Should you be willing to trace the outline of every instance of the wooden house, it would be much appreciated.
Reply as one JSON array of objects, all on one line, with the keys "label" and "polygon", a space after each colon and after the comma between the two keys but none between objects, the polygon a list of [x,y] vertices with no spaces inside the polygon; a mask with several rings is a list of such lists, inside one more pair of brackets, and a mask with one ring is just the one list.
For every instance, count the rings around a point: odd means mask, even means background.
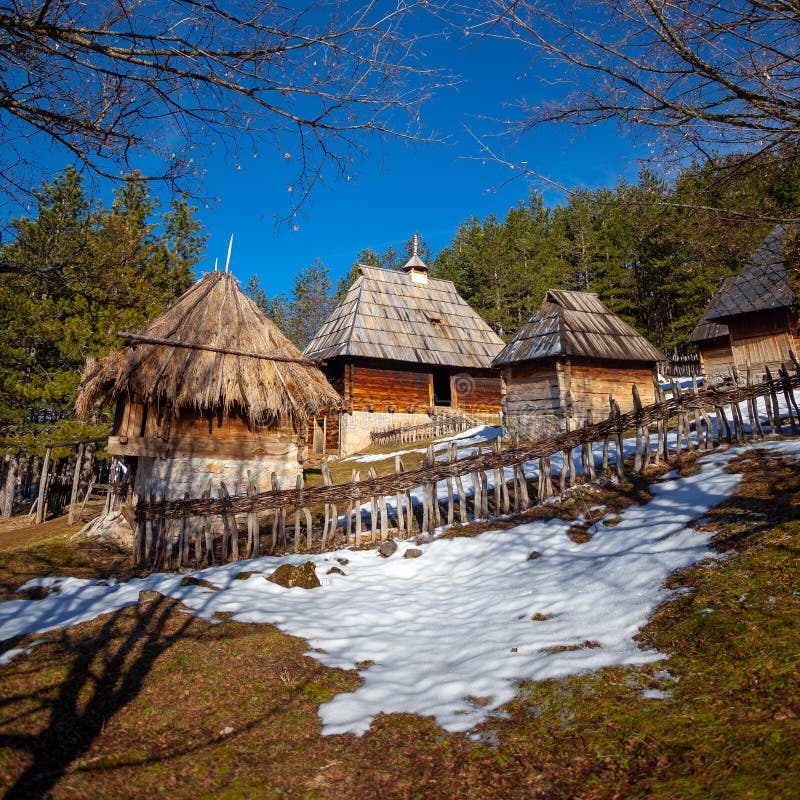
[{"label": "wooden house", "polygon": [[334,413],[315,419],[315,451],[321,454],[345,455],[368,447],[372,431],[427,422],[434,411],[461,412],[471,415],[499,415],[501,398],[499,372],[490,366],[504,343],[458,293],[451,281],[429,278],[428,269],[416,251],[401,271],[361,265],[356,281],[304,351],[308,357],[325,362],[324,373],[343,398],[344,414]]},{"label": "wooden house", "polygon": [[494,360],[494,365],[503,371],[503,413],[504,435],[526,439],[536,439],[564,429],[568,418],[582,425],[590,408],[595,421],[607,418],[610,410],[609,395],[613,395],[624,413],[632,408],[632,385],[636,384],[644,405],[655,401],[654,381],[657,377],[657,362],[665,359],[664,354],[604,305],[595,293],[549,290],[540,308]]},{"label": "wooden house", "polygon": [[757,379],[769,368],[774,375],[782,363],[791,364],[791,353],[798,350],[798,315],[794,309],[795,295],[791,277],[797,270],[797,231],[779,224],[772,230],[740,272],[724,285],[723,290],[714,297],[704,318],[712,323],[726,325],[728,332],[733,364],[743,374],[749,361]]},{"label": "wooden house", "polygon": [[696,345],[700,361],[702,372],[705,376],[727,376],[734,362],[728,326],[721,322],[708,318],[708,313],[713,307],[717,299],[725,292],[733,277],[727,277],[721,284],[717,292],[712,299],[706,312],[701,318],[691,335],[690,342]]},{"label": "wooden house", "polygon": [[282,486],[294,485],[294,477],[301,473],[308,420],[325,408],[337,406],[340,398],[319,370],[279,330],[241,290],[233,275],[217,271],[202,278],[169,308],[138,333],[123,335],[126,344],[102,359],[86,365],[76,405],[79,416],[86,417],[100,402],[117,404],[107,451],[122,458],[129,471],[135,496],[167,498],[199,497],[212,478],[215,492],[222,480],[230,494],[246,492],[249,470],[259,491],[271,489],[271,472],[283,477]]}]

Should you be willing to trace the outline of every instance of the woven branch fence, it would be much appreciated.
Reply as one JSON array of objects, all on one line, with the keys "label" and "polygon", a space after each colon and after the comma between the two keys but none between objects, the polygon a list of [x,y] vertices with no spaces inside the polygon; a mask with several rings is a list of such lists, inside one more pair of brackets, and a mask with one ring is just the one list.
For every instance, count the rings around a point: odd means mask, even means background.
[{"label": "woven branch fence", "polygon": [[[322,463],[323,486],[306,487],[300,475],[294,489],[280,489],[276,475],[272,474],[273,491],[257,493],[252,479],[246,496],[231,496],[222,482],[214,498],[210,482],[201,498],[138,503],[133,555],[137,563],[168,569],[254,557],[266,552],[286,552],[290,542],[294,552],[312,552],[340,546],[361,545],[387,539],[392,529],[399,538],[433,530],[443,524],[463,523],[523,510],[576,484],[580,459],[584,481],[595,481],[598,469],[592,446],[602,445],[601,472],[625,476],[623,433],[630,431],[635,434],[635,452],[628,469],[639,474],[651,466],[680,457],[683,451],[708,450],[725,443],[755,442],[767,435],[800,434],[800,412],[792,391],[800,385],[800,364],[792,376],[783,368],[779,376],[754,385],[749,374],[745,384],[722,389],[696,387],[685,391],[673,382],[671,398],[656,383],[657,403],[642,407],[636,385],[632,387],[634,409],[623,415],[615,398],[609,397],[609,418],[595,423],[590,412],[584,422],[568,421],[566,431],[540,440],[503,446],[499,439],[460,459],[455,442],[449,443],[446,461],[438,462],[431,444],[422,468],[406,471],[399,456],[395,461],[395,473],[378,477],[372,468],[364,480],[355,469],[352,482],[333,485],[327,464]],[[528,462],[538,462],[538,485],[529,484],[524,468]],[[552,475],[551,456],[562,453],[560,472]],[[763,397],[766,417],[762,423],[755,402]],[[468,498],[462,481],[465,476],[471,477],[472,493]],[[413,504],[411,492],[421,489],[422,503]],[[439,499],[438,489],[444,483],[446,499]],[[368,522],[364,522],[361,506],[366,503]],[[782,414],[779,397],[786,403]]]}]

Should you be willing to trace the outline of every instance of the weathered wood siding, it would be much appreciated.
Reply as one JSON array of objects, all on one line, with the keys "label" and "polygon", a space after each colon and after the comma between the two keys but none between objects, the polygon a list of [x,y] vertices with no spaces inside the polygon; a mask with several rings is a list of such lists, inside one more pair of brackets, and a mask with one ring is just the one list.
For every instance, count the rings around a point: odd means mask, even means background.
[{"label": "weathered wood siding", "polygon": [[748,359],[758,378],[768,366],[774,375],[781,364],[791,364],[790,352],[793,348],[797,353],[797,321],[786,307],[774,310],[734,316],[726,319],[729,328],[734,362],[738,370],[742,371],[746,370]]},{"label": "weathered wood siding", "polygon": [[564,382],[563,365],[555,360],[527,362],[510,366],[503,371],[503,425],[507,435],[524,439],[533,439],[548,435],[559,429],[565,414],[563,403],[566,387]]},{"label": "weathered wood siding", "polygon": [[451,375],[451,388],[452,406],[467,414],[472,413],[496,413],[500,411],[502,398],[501,393],[501,379],[499,374],[489,375],[463,371]]},{"label": "weathered wood siding", "polygon": [[237,458],[247,459],[268,454],[275,455],[287,453],[290,447],[297,448],[299,434],[287,417],[264,425],[253,426],[237,412],[225,413],[202,412],[192,409],[180,409],[177,417],[170,408],[145,404],[137,398],[126,398],[119,401],[115,416],[115,422],[109,442],[109,452],[116,455],[167,458],[177,455],[195,455],[204,457]]},{"label": "weathered wood siding", "polygon": [[636,383],[643,404],[654,403],[655,391],[653,384],[655,366],[625,362],[601,362],[592,360],[558,359],[543,361],[533,361],[511,366],[504,371],[504,385],[505,393],[503,404],[504,425],[507,435],[533,439],[544,436],[564,427],[564,420],[569,416],[581,423],[585,422],[587,410],[591,410],[596,421],[606,418],[609,412],[609,394],[613,395],[618,402],[623,413],[633,407],[631,388]]},{"label": "weathered wood siding", "polygon": [[353,411],[398,412],[423,411],[433,404],[433,378],[431,372],[371,367],[351,364],[345,368],[345,402]]},{"label": "weathered wood siding", "polygon": [[732,350],[730,344],[729,337],[711,339],[701,342],[698,349],[703,373],[707,375],[727,374],[734,362]]},{"label": "weathered wood siding", "polygon": [[636,383],[643,405],[655,403],[655,388],[653,384],[654,366],[623,362],[617,363],[609,362],[578,361],[574,359],[565,363],[566,385],[572,396],[572,415],[582,422],[586,417],[586,412],[591,409],[596,422],[609,414],[609,395],[613,395],[619,404],[623,413],[633,409],[632,386]]}]

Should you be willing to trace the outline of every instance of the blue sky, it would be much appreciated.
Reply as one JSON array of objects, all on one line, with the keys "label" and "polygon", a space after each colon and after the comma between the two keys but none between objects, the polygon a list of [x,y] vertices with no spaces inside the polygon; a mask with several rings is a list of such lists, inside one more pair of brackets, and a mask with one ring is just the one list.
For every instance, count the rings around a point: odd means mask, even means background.
[{"label": "blue sky", "polygon": [[[502,217],[512,205],[527,198],[532,188],[542,191],[549,206],[563,199],[560,193],[549,185],[526,179],[507,180],[516,173],[487,159],[476,159],[481,150],[467,131],[489,131],[499,129],[494,121],[510,114],[509,106],[523,97],[532,102],[561,88],[536,77],[541,64],[530,64],[529,53],[487,39],[468,46],[451,39],[428,42],[425,63],[459,75],[458,85],[440,90],[422,109],[422,122],[447,138],[447,144],[405,144],[397,140],[375,143],[368,158],[355,163],[347,180],[335,180],[318,188],[293,224],[276,221],[289,212],[294,162],[278,154],[260,153],[258,159],[243,157],[237,166],[226,159],[209,159],[205,189],[213,199],[200,213],[209,233],[208,255],[200,270],[212,269],[215,256],[224,264],[230,234],[235,234],[231,270],[244,283],[254,272],[271,295],[289,289],[296,272],[321,257],[335,280],[346,271],[364,246],[380,251],[391,245],[398,246],[418,230],[435,252],[449,244],[459,224],[473,215],[483,218],[492,213]],[[633,140],[612,124],[579,130],[564,126],[536,130],[515,144],[503,138],[492,141],[515,162],[528,161],[529,168],[567,186],[610,187],[621,177],[633,178],[638,170]]]},{"label": "blue sky", "polygon": [[[519,174],[481,156],[480,148],[466,128],[479,134],[501,130],[496,120],[514,114],[508,106],[524,99],[531,103],[569,89],[558,74],[542,74],[548,65],[531,61],[531,52],[497,40],[452,36],[422,40],[419,55],[422,64],[454,74],[457,84],[441,89],[421,109],[423,126],[446,140],[446,144],[406,144],[399,140],[371,141],[368,156],[355,162],[346,179],[332,179],[317,187],[294,222],[285,221],[293,199],[288,190],[296,175],[297,153],[286,159],[283,152],[262,147],[256,159],[243,146],[236,159],[221,151],[205,153],[206,177],[201,191],[210,199],[200,202],[200,217],[209,235],[207,256],[197,269],[200,274],[213,269],[215,256],[224,265],[230,234],[235,236],[230,270],[244,283],[254,273],[270,295],[289,290],[295,275],[319,257],[329,268],[334,282],[351,266],[359,251],[368,246],[378,251],[401,244],[417,230],[435,253],[450,242],[458,225],[474,215],[483,218],[493,213],[502,218],[511,206],[526,199],[534,188],[542,191],[549,206],[564,199],[554,187],[528,179],[508,180]],[[527,162],[530,169],[566,186],[600,187],[613,185],[620,177],[633,178],[638,170],[633,139],[610,124],[579,130],[564,126],[539,129],[513,144],[506,138],[491,138],[492,146],[516,162]],[[69,161],[51,147],[36,151],[36,159],[61,170]],[[153,189],[164,205],[169,199],[166,187]],[[108,201],[110,186],[99,190]]]}]

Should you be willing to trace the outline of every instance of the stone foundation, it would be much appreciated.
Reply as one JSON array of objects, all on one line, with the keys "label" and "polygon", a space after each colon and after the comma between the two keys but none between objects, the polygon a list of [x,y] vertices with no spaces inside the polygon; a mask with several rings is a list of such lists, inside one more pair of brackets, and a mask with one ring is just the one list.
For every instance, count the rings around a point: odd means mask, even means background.
[{"label": "stone foundation", "polygon": [[187,492],[190,498],[199,498],[211,479],[212,496],[216,497],[222,481],[231,495],[244,495],[247,491],[249,469],[258,492],[271,491],[271,473],[275,472],[282,488],[294,488],[297,475],[302,475],[302,467],[298,461],[298,449],[293,444],[286,454],[279,457],[271,456],[260,456],[247,460],[240,460],[175,456],[167,459],[146,457],[139,457],[134,490],[137,497],[149,498],[152,492],[160,499],[182,499]]},{"label": "stone foundation", "polygon": [[431,422],[431,417],[426,413],[371,412],[363,411],[354,411],[350,413],[343,413],[341,417],[340,438],[340,450],[341,456],[347,456],[370,447],[371,443],[371,432],[401,427],[408,427]]}]

